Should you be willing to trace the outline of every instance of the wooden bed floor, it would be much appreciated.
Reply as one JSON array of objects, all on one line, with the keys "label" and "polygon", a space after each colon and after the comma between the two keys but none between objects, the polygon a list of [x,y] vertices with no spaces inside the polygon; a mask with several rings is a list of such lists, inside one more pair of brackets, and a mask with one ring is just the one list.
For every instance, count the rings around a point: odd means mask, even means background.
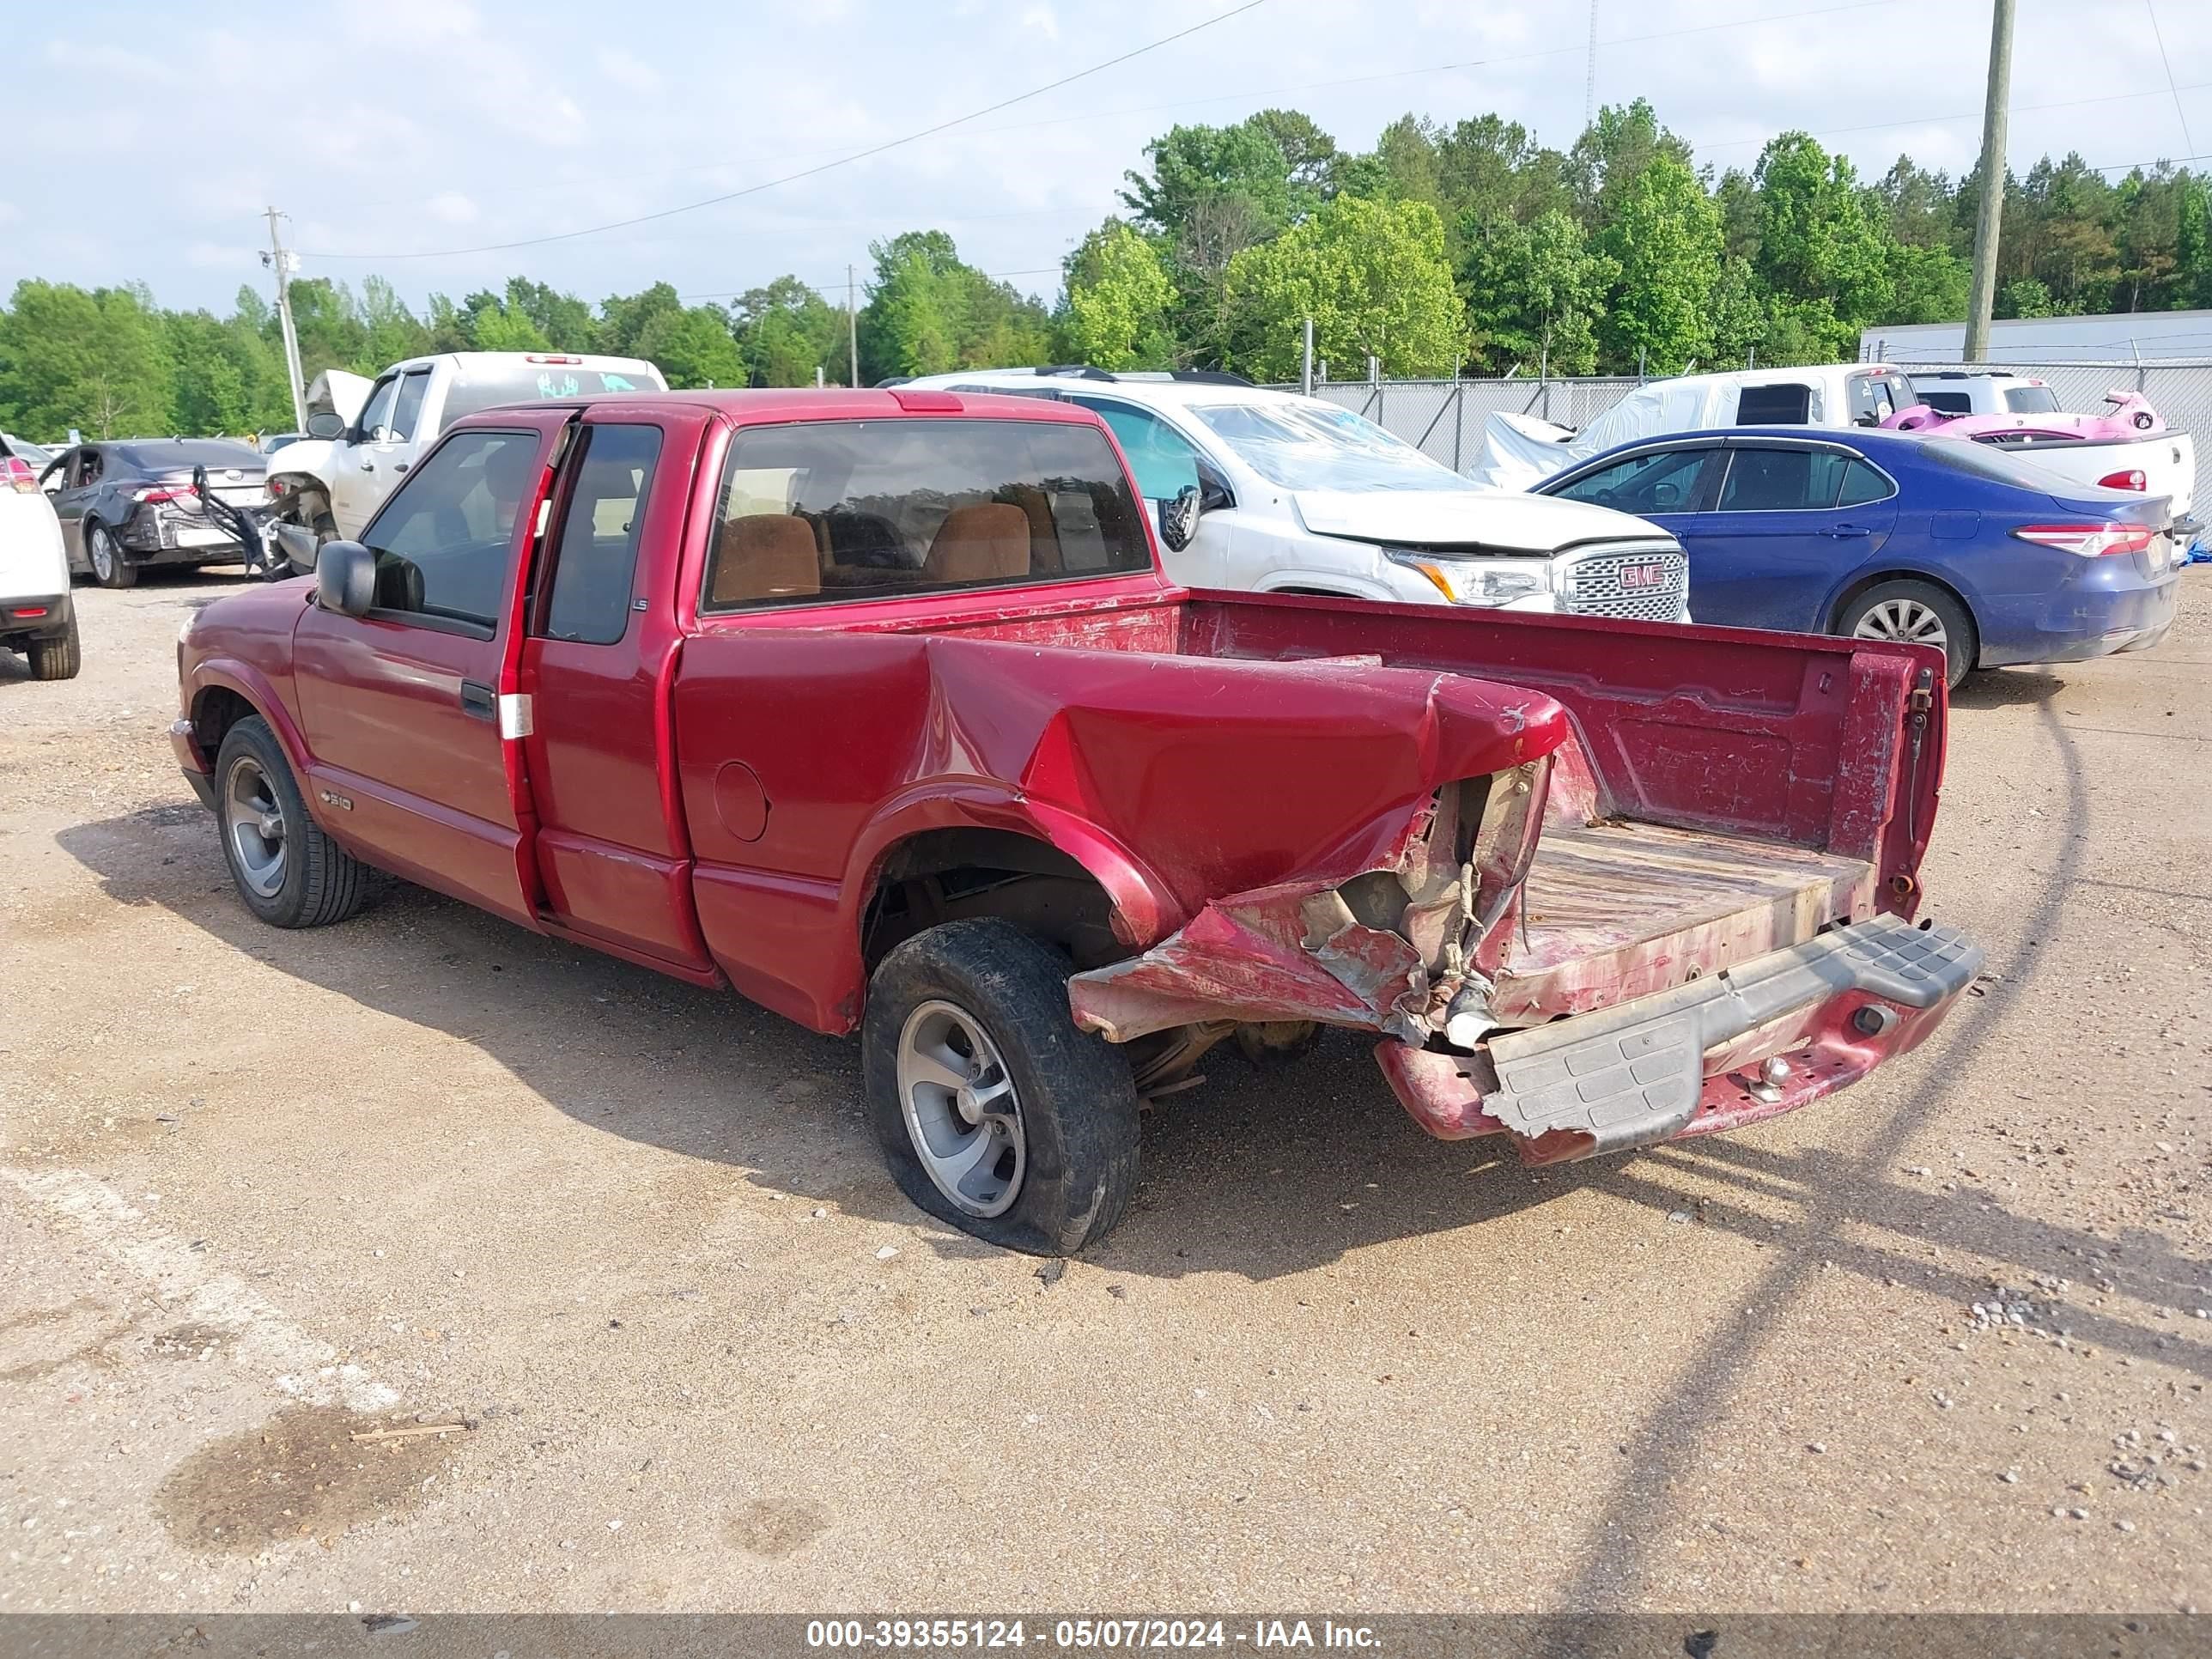
[{"label": "wooden bed floor", "polygon": [[1775,948],[1807,939],[1830,919],[1871,913],[1873,871],[1868,861],[1783,843],[1638,823],[1546,827],[1525,884],[1525,928],[1508,958],[1512,972],[1521,975],[1716,923],[1732,923],[1724,932],[1769,932]]}]

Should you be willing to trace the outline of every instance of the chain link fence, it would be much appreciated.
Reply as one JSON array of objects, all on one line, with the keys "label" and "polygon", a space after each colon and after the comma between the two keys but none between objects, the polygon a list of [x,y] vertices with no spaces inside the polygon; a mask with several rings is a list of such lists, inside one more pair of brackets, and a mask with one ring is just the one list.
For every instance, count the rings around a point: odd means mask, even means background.
[{"label": "chain link fence", "polygon": [[[1592,378],[1324,382],[1315,386],[1314,395],[1364,416],[1455,471],[1467,472],[1480,454],[1486,418],[1497,411],[1529,415],[1575,428],[1585,425],[1640,384],[1635,378]],[[2047,380],[2063,410],[2101,413],[2107,391],[2139,391],[2174,430],[2212,435],[2212,358],[2077,361],[2023,367],[1989,366]],[[2212,443],[2199,443],[2197,500],[2205,501],[2206,468],[2212,464]],[[1896,362],[1906,373],[1959,372],[1960,364]]]}]

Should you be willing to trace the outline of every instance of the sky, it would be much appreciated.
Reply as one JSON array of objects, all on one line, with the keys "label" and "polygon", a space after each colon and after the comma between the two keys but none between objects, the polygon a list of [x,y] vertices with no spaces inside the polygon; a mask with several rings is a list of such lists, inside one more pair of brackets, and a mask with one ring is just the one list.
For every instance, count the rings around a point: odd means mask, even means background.
[{"label": "sky", "polygon": [[[1146,141],[1176,123],[1229,124],[1269,105],[1299,107],[1353,149],[1408,110],[1446,123],[1494,110],[1564,149],[1583,126],[1594,11],[1588,0],[1271,0],[1238,13],[1245,0],[381,0],[351,5],[92,0],[10,29],[0,72],[0,294],[28,276],[94,285],[143,280],[164,305],[226,310],[241,283],[268,291],[264,206],[279,206],[303,276],[386,276],[409,302],[496,285],[519,272],[594,301],[666,278],[687,298],[725,299],[789,271],[842,299],[848,261],[867,271],[869,244],[910,228],[944,228],[971,263],[1048,299],[1063,256],[1108,212]],[[1595,0],[1597,103],[1643,98],[1714,167],[1749,167],[1776,131],[1802,127],[1876,176],[1901,152],[1955,174],[1976,158],[1991,6],[1982,0]],[[2069,149],[2112,168],[2212,150],[2212,6],[2203,0],[2021,0],[2016,26],[2008,159],[2016,169]],[[784,178],[1003,102],[1212,19],[1185,38],[939,133],[729,202],[616,230],[485,252],[468,251],[636,217]]]}]

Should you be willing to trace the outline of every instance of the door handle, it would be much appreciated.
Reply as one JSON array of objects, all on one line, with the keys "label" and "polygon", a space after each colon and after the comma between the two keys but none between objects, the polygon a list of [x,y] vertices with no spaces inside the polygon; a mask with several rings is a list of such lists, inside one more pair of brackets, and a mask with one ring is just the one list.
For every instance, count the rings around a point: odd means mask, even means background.
[{"label": "door handle", "polygon": [[374,471],[375,468],[374,462],[369,460],[363,460],[360,465],[360,470],[363,471]]},{"label": "door handle", "polygon": [[1841,538],[1869,536],[1873,532],[1869,526],[1846,525],[1831,526],[1821,532],[1832,538]]},{"label": "door handle", "polygon": [[402,461],[395,464],[395,472],[404,474],[409,469],[409,463]]},{"label": "door handle", "polygon": [[464,714],[472,718],[490,721],[495,718],[496,697],[491,686],[477,682],[465,680],[460,683],[459,701]]}]

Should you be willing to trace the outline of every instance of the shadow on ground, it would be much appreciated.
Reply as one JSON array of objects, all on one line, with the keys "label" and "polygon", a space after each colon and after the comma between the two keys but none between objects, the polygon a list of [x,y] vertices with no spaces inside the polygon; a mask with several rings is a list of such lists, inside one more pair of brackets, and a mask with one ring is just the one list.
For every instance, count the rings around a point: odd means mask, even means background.
[{"label": "shadow on ground", "polygon": [[[2202,1270],[2162,1248],[2133,1248],[2122,1262],[2095,1237],[2008,1212],[1971,1189],[1941,1194],[1899,1180],[1894,1161],[1914,1133],[1944,1107],[2035,966],[2030,949],[1915,1062],[1922,1089],[1887,1116],[1865,1152],[1781,1147],[1771,1133],[1695,1140],[1636,1158],[1528,1171],[1498,1142],[1435,1142],[1402,1116],[1376,1072],[1364,1038],[1336,1031],[1302,1065],[1265,1072],[1218,1050],[1206,1086],[1171,1098],[1146,1121],[1144,1182],[1130,1216],[1095,1258],[1115,1271],[1170,1277],[1224,1270],[1257,1280],[1305,1271],[1373,1244],[1455,1231],[1585,1189],[1670,1213],[1683,1205],[1683,1176],[1736,1188],[1747,1201],[1706,1204],[1701,1220],[1786,1249],[1774,1273],[1790,1276],[1824,1259],[1873,1277],[1907,1277],[1965,1304],[1989,1288],[1962,1268],[1929,1279],[1923,1249],[1929,1244],[2078,1279],[2091,1257],[2125,1294],[2166,1304]],[[884,1174],[861,1110],[857,1044],[811,1033],[730,995],[696,988],[514,927],[465,906],[394,882],[363,915],[339,929],[291,934],[260,926],[236,902],[206,813],[177,804],[71,828],[58,838],[120,904],[162,906],[243,954],[367,1007],[477,1045],[551,1104],[592,1128],[732,1168],[760,1186],[901,1226],[921,1220]],[[1749,1316],[1708,1348],[1707,1376],[1683,1386],[1689,1411],[1763,1340],[1764,1319]],[[2048,938],[2081,854],[2078,841],[2042,887],[2020,937]],[[2123,1352],[2162,1352],[2165,1338],[2115,1317],[2077,1319],[2079,1334]],[[2046,709],[2075,800],[2083,787],[2071,743]],[[987,1248],[929,1226],[934,1249],[967,1256]],[[1851,1111],[1871,1091],[1843,1095],[1814,1110]],[[1785,1241],[1772,1232],[1778,1212],[1791,1222]],[[1893,1243],[1861,1243],[1870,1227]]]}]

